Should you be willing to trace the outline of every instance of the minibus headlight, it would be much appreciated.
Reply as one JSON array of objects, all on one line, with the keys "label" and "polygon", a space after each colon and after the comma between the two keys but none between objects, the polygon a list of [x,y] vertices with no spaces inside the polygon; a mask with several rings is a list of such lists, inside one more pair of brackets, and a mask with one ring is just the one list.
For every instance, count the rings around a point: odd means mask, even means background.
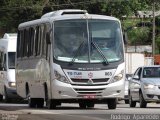
[{"label": "minibus headlight", "polygon": [[120,80],[122,80],[124,72],[124,71],[123,69],[120,73],[115,75],[112,80],[111,83],[116,82]]},{"label": "minibus headlight", "polygon": [[144,89],[153,89],[155,86],[151,84],[144,83]]},{"label": "minibus headlight", "polygon": [[62,82],[69,83],[69,82],[65,76],[61,75],[58,71],[54,71],[55,77],[55,79],[61,81]]},{"label": "minibus headlight", "polygon": [[9,82],[9,87],[15,87],[16,85],[16,83],[14,82]]}]

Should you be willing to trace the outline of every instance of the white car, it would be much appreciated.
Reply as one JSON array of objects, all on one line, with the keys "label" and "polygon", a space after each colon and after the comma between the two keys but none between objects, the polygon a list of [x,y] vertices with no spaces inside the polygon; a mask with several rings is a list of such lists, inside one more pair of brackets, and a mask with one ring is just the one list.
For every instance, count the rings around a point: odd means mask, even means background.
[{"label": "white car", "polygon": [[147,107],[147,103],[150,102],[160,102],[160,65],[156,65],[152,66],[149,66],[139,67],[134,74],[131,80],[129,80],[129,101],[130,107],[134,107],[136,106],[136,102],[138,102],[140,103],[140,107],[143,108]]}]

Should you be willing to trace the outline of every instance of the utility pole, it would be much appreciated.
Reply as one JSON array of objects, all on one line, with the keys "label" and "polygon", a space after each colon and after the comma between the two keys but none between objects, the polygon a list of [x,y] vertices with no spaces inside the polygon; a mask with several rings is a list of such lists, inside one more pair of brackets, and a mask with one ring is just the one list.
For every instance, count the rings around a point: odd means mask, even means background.
[{"label": "utility pole", "polygon": [[152,54],[154,58],[155,52],[155,0],[153,0],[153,6],[152,4],[153,9],[152,7],[153,11],[152,9],[153,13],[153,21],[152,22],[153,26],[152,39]]}]

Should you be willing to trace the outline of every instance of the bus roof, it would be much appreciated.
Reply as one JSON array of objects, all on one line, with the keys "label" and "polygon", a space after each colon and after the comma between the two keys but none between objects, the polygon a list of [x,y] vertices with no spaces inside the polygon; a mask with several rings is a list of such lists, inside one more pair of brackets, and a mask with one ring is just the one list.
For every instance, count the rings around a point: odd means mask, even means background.
[{"label": "bus roof", "polygon": [[101,15],[92,14],[88,14],[86,10],[69,9],[66,10],[61,10],[50,12],[45,14],[39,19],[35,20],[22,23],[19,26],[19,28],[22,28],[27,26],[34,25],[42,23],[46,23],[46,22],[50,23],[50,22],[58,20],[73,19],[99,19],[112,20],[120,22],[119,21],[117,18],[109,16]]},{"label": "bus roof", "polygon": [[17,38],[17,34],[15,33],[5,33],[3,37],[5,39],[13,38]]},{"label": "bus roof", "polygon": [[6,52],[16,52],[17,37],[17,34],[15,33],[5,33],[3,37],[3,38],[0,39],[0,50],[2,50]]}]

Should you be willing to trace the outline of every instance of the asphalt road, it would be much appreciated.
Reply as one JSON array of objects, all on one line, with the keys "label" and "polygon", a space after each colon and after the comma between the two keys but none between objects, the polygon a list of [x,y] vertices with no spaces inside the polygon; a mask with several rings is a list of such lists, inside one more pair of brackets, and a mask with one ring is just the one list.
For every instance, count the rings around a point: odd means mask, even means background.
[{"label": "asphalt road", "polygon": [[2,119],[3,120],[147,120],[145,119],[152,120],[160,120],[160,104],[150,103],[147,108],[139,108],[139,107],[138,103],[136,108],[129,108],[129,104],[119,103],[117,109],[113,110],[109,110],[105,104],[99,104],[95,105],[95,108],[89,109],[80,109],[78,105],[79,104],[62,104],[62,106],[54,110],[50,110],[46,108],[38,109],[35,108],[35,109],[28,108],[27,104],[10,104],[0,103],[0,120]]}]

